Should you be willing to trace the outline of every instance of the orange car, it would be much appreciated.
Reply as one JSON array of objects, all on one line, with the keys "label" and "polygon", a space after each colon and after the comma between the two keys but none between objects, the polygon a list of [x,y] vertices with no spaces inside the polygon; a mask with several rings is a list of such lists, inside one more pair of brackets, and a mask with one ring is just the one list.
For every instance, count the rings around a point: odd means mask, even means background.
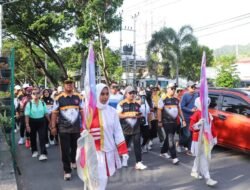
[{"label": "orange car", "polygon": [[210,113],[213,115],[218,138],[218,144],[229,148],[236,149],[249,153],[250,153],[250,91],[237,89],[213,88],[209,89],[209,97],[211,98],[211,102],[209,108]]},{"label": "orange car", "polygon": [[[209,88],[209,95],[211,102],[209,107],[209,111],[213,116],[217,134],[218,140],[218,145],[242,151],[250,154],[250,89],[238,89],[216,88]],[[179,96],[180,97],[186,92],[186,88]],[[197,89],[198,94],[200,89]]]}]

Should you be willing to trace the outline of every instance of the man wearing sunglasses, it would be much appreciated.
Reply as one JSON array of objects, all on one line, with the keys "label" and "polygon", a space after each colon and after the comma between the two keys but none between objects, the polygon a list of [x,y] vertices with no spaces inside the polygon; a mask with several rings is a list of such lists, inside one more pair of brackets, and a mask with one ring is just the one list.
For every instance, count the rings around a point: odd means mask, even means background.
[{"label": "man wearing sunglasses", "polygon": [[196,85],[194,82],[190,81],[187,84],[187,89],[188,91],[183,95],[180,103],[182,112],[183,112],[185,123],[186,121],[186,127],[183,126],[182,130],[181,128],[181,135],[180,144],[188,149],[186,153],[188,154],[186,155],[192,155],[191,150],[192,135],[189,130],[190,117],[191,117],[196,110],[197,109],[194,104],[195,100],[198,96],[198,93],[196,93]]},{"label": "man wearing sunglasses", "polygon": [[109,91],[111,91],[109,99],[109,105],[114,108],[116,109],[118,104],[122,99],[123,101],[123,97],[118,91],[119,87],[117,83],[116,82],[112,82],[111,86],[111,90]]},{"label": "man wearing sunglasses", "polygon": [[[141,146],[140,137],[140,122],[139,118],[140,118],[142,113],[140,111],[140,104],[137,103],[135,99],[136,95],[136,91],[135,90],[132,86],[128,86],[125,90],[125,99],[120,102],[117,107],[117,110],[119,114],[121,126],[122,126],[123,131],[127,145],[128,147],[132,139],[134,146],[134,150],[136,161],[135,169],[139,170],[143,170],[147,168],[148,167],[143,164],[142,163]],[[127,159],[129,158],[123,157],[122,164],[125,168],[127,165]]]},{"label": "man wearing sunglasses", "polygon": [[[174,140],[174,136],[178,126],[177,119],[178,115],[182,118],[184,117],[183,116],[179,106],[179,101],[178,99],[174,97],[176,89],[177,86],[173,83],[169,83],[168,87],[167,85],[167,90],[166,95],[164,99],[161,98],[158,103],[158,114],[157,112],[158,120],[158,126],[163,127],[166,135],[163,146],[161,150],[161,156],[167,158],[172,158],[172,160],[173,164],[177,164],[179,161],[176,154],[176,149]],[[168,155],[168,151],[170,152],[171,156]],[[185,121],[184,124],[185,126]]]}]

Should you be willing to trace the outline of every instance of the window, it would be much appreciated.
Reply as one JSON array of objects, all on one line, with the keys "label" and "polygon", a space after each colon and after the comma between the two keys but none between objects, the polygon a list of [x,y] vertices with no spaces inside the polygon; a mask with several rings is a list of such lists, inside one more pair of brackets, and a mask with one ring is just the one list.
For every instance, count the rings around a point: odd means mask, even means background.
[{"label": "window", "polygon": [[218,109],[219,95],[209,94],[209,97],[211,100],[209,107],[210,108],[214,109]]},{"label": "window", "polygon": [[247,116],[249,116],[250,111],[250,107],[247,102],[244,101],[233,97],[225,96],[223,98],[222,109],[223,111],[232,112],[230,113],[235,113]]}]

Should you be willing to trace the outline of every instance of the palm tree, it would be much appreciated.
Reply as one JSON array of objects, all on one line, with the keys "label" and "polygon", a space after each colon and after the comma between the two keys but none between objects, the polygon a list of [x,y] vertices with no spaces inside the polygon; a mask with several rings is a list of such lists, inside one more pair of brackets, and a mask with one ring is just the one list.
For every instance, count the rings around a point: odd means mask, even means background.
[{"label": "palm tree", "polygon": [[[152,54],[157,54],[161,55],[162,60],[163,60],[171,65],[171,72],[173,76],[175,72],[176,74],[176,83],[178,86],[179,80],[179,67],[181,63],[182,65],[182,53],[184,49],[185,48],[191,45],[191,43],[197,41],[193,34],[193,30],[191,26],[182,26],[181,28],[177,33],[174,29],[165,27],[163,28],[159,31],[154,33],[147,47],[147,54],[149,58],[149,62],[150,62],[150,58]],[[156,64],[157,65],[160,63]]]}]

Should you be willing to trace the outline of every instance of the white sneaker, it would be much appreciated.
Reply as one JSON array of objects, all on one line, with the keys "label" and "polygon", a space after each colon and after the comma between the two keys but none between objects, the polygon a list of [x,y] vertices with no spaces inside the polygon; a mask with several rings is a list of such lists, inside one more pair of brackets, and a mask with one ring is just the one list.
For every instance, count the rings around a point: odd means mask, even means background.
[{"label": "white sneaker", "polygon": [[73,169],[77,169],[77,167],[76,163],[71,163],[71,168]]},{"label": "white sneaker", "polygon": [[50,146],[48,142],[46,145],[45,143],[45,147],[48,148],[50,148],[48,147]]},{"label": "white sneaker", "polygon": [[55,141],[53,139],[51,142],[50,140],[50,145],[55,145]]},{"label": "white sneaker", "polygon": [[168,159],[172,157],[167,153],[162,153],[164,154],[160,154],[160,156]]},{"label": "white sneaker", "polygon": [[150,140],[148,144],[149,147],[150,145],[150,148],[153,144],[152,140]]},{"label": "white sneaker", "polygon": [[39,157],[39,161],[43,161],[48,159],[46,155],[45,154],[41,154]]},{"label": "white sneaker", "polygon": [[35,150],[32,154],[32,158],[34,158],[38,156],[38,152],[36,151]]},{"label": "white sneaker", "polygon": [[143,170],[147,168],[147,166],[143,164],[141,163],[143,162],[138,162],[137,164],[136,162],[135,169],[139,170]]},{"label": "white sneaker", "polygon": [[178,158],[174,158],[172,161],[174,165],[178,164],[179,163],[179,159]]},{"label": "white sneaker", "polygon": [[69,173],[65,173],[64,175],[64,179],[65,181],[69,181],[71,178],[71,174]]},{"label": "white sneaker", "polygon": [[202,179],[203,177],[202,176],[197,173],[199,172],[194,172],[192,171],[190,175],[195,178],[198,179]]},{"label": "white sneaker", "polygon": [[126,157],[122,157],[122,166],[124,167],[128,167],[128,158]]},{"label": "white sneaker", "polygon": [[210,178],[206,181],[206,184],[209,186],[214,186],[219,182]]},{"label": "white sneaker", "polygon": [[24,138],[20,138],[18,142],[19,145],[23,145],[24,143]]}]

